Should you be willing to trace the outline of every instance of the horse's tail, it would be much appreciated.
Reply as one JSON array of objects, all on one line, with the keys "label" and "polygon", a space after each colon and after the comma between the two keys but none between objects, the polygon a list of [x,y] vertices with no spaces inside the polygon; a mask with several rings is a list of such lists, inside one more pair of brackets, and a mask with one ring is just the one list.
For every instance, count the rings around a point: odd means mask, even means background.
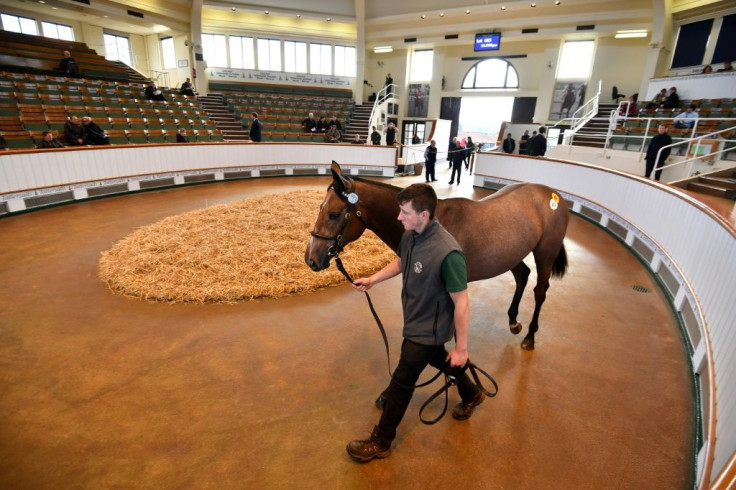
[{"label": "horse's tail", "polygon": [[563,278],[568,266],[567,254],[563,243],[560,248],[560,250],[553,264],[552,271],[552,277]]}]

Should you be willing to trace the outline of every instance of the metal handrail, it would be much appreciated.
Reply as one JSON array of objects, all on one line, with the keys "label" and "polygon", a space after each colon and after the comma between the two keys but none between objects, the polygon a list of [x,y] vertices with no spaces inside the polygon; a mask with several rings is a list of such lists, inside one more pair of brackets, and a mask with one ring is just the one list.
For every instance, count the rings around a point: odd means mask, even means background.
[{"label": "metal handrail", "polygon": [[598,85],[598,89],[595,95],[574,112],[572,117],[568,117],[560,120],[550,127],[550,129],[554,128],[562,124],[566,121],[571,121],[569,130],[565,131],[565,136],[563,142],[566,145],[571,145],[575,134],[592,119],[598,112],[602,83],[600,79]]},{"label": "metal handrail", "polygon": [[379,113],[379,109],[390,99],[398,100],[398,94],[394,91],[394,87],[398,88],[397,84],[388,84],[378,92],[369,120],[369,128],[368,126],[369,133],[368,138],[370,138],[370,131],[373,126],[379,126],[375,121],[375,119]]},{"label": "metal handrail", "polygon": [[[659,149],[656,156],[655,162],[658,162],[661,154],[664,149],[674,147],[685,143],[689,144],[685,155],[687,155],[694,142],[698,146],[702,145],[702,140],[715,137],[722,133],[734,131],[736,126],[727,128],[695,137],[665,146]],[[691,176],[692,168],[694,162],[700,160],[723,153],[726,151],[725,145],[721,145],[721,149],[706,155],[696,155],[695,157],[681,161],[672,163],[664,166],[655,168],[656,171],[662,171],[665,169],[690,163],[690,166],[687,172],[689,178]],[[723,142],[731,142],[736,140],[723,139]]]}]

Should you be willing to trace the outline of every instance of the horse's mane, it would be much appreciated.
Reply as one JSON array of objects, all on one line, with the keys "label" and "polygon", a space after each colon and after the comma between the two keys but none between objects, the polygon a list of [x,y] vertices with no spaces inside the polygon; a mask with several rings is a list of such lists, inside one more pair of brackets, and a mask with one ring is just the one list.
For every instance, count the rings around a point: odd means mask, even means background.
[{"label": "horse's mane", "polygon": [[360,177],[351,177],[354,181],[361,182],[382,187],[393,190],[397,192],[401,191],[401,188],[393,185],[381,182],[371,180]]}]

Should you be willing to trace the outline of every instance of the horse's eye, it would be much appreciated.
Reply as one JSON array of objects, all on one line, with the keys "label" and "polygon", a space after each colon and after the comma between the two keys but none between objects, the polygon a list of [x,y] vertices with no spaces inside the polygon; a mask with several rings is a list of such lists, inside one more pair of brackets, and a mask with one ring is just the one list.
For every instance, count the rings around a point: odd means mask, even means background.
[{"label": "horse's eye", "polygon": [[339,219],[341,213],[337,212],[329,212],[328,215],[330,220],[334,220],[332,221]]}]

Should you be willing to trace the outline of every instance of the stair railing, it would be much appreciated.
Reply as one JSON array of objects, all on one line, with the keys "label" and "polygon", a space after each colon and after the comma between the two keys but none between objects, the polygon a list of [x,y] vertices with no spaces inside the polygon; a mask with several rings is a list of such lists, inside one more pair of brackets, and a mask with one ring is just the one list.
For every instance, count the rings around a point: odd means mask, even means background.
[{"label": "stair railing", "polygon": [[[703,144],[703,140],[718,138],[723,134],[736,132],[736,126],[723,129],[694,137],[664,146],[658,150],[655,162],[658,162],[663,150],[676,147],[682,145],[687,145],[686,155],[692,154],[694,157],[655,168],[654,171],[662,171],[665,169],[688,165],[685,177],[679,177],[676,180],[693,176],[693,166],[696,161],[703,161],[712,166],[717,155],[725,154],[728,151],[732,151],[734,147],[726,147],[731,143],[736,143],[736,139],[730,139],[726,138],[718,140],[718,144],[714,145],[719,149],[706,154],[701,154],[700,149],[709,147],[709,145]],[[693,132],[695,129],[698,119],[694,125]],[[709,157],[712,161],[706,161]]]},{"label": "stair railing", "polygon": [[602,81],[599,80],[596,94],[576,110],[571,117],[565,118],[556,122],[550,129],[552,129],[562,124],[566,121],[570,121],[570,128],[565,130],[562,145],[572,145],[575,134],[591,120],[597,115],[599,108],[599,103],[602,85]]},{"label": "stair railing", "polygon": [[374,126],[380,130],[383,126],[380,120],[380,115],[382,114],[382,110],[387,107],[389,103],[398,103],[399,99],[397,92],[399,86],[395,84],[391,84],[386,86],[378,92],[368,123],[369,137],[371,128]]}]

